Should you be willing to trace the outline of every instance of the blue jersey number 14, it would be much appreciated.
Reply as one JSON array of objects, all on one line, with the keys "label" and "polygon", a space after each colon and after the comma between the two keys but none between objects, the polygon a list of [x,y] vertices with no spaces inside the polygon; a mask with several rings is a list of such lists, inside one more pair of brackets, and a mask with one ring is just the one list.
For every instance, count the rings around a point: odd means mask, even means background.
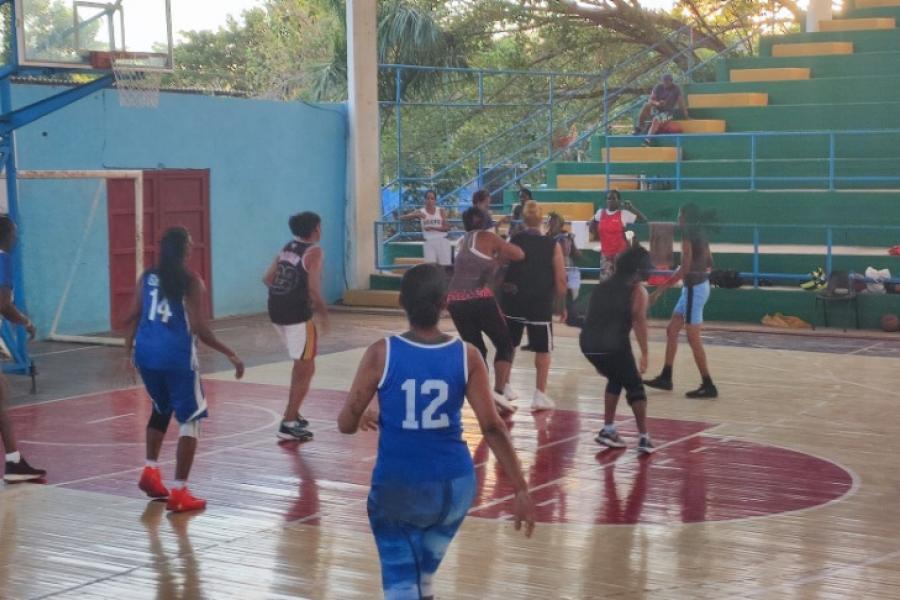
[{"label": "blue jersey number 14", "polygon": [[449,415],[443,414],[437,418],[433,417],[437,411],[449,399],[449,387],[446,381],[429,379],[421,383],[420,392],[422,396],[434,396],[431,401],[421,414],[421,425],[416,415],[417,397],[416,380],[408,379],[400,386],[406,395],[406,415],[402,423],[403,429],[413,430],[422,429],[428,430],[446,428],[450,426]]},{"label": "blue jersey number 14", "polygon": [[160,302],[159,297],[159,289],[154,289],[150,292],[151,300],[152,300],[148,316],[148,321],[155,321],[157,314],[160,315],[162,323],[167,323],[171,317],[172,313],[168,302],[164,297]]}]

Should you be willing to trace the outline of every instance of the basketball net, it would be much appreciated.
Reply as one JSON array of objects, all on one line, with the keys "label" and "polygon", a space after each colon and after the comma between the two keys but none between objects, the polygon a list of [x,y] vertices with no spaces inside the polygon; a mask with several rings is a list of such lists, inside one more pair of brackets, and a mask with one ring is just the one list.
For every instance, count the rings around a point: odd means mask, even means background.
[{"label": "basketball net", "polygon": [[126,107],[149,108],[157,108],[159,103],[160,87],[163,74],[160,70],[148,69],[146,64],[139,60],[126,58],[112,60],[112,67],[118,92],[120,106]]}]

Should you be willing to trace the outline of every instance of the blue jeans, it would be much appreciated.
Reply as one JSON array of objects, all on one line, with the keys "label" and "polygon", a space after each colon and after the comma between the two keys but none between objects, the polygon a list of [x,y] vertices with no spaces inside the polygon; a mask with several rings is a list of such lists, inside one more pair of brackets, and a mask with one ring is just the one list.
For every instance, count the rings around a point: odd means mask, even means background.
[{"label": "blue jeans", "polygon": [[475,475],[473,473],[459,478],[435,482],[387,483],[373,484],[368,499],[368,513],[381,563],[384,597],[389,600],[416,600],[433,595],[433,577],[451,542],[473,502],[475,494]]}]

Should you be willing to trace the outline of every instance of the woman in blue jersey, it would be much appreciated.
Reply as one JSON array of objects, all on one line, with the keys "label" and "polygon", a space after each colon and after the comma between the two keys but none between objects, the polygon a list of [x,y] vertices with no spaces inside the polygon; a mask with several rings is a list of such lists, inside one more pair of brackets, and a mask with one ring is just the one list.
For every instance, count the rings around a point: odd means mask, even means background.
[{"label": "woman in blue jersey", "polygon": [[[180,226],[166,230],[160,243],[160,258],[156,267],[143,273],[139,279],[134,302],[127,321],[130,328],[126,340],[126,349],[130,355],[133,347],[133,360],[140,373],[153,405],[146,433],[146,463],[138,487],[153,499],[168,498],[167,510],[179,512],[205,508],[206,501],[192,496],[186,485],[196,449],[200,420],[208,416],[207,405],[200,382],[196,338],[225,355],[234,366],[236,379],[243,377],[244,365],[232,350],[218,340],[209,327],[204,310],[207,292],[203,281],[186,267],[192,245],[188,231]],[[176,457],[175,484],[171,492],[163,484],[158,459],[165,433],[173,413],[181,426]]]},{"label": "woman in blue jersey", "polygon": [[[400,299],[411,325],[408,332],[379,341],[367,348],[338,421],[342,433],[380,428],[378,451],[368,502],[369,519],[381,560],[384,595],[388,600],[433,598],[433,577],[451,541],[469,509],[475,494],[475,473],[469,449],[462,437],[461,410],[465,398],[469,399],[484,437],[515,488],[514,511],[516,530],[525,525],[525,536],[530,536],[534,525],[533,504],[505,425],[494,406],[486,365],[476,347],[441,332],[437,324],[447,300],[446,278],[436,265],[419,265],[403,275]],[[379,409],[368,408],[377,392]]]}]

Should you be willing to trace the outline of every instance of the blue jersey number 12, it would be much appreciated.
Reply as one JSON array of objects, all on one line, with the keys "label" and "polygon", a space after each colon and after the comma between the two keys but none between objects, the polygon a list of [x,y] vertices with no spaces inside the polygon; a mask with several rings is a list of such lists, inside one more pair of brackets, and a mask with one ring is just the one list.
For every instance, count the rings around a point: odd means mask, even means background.
[{"label": "blue jersey number 12", "polygon": [[433,417],[437,411],[449,399],[449,387],[446,381],[429,379],[423,382],[420,389],[421,396],[433,396],[432,400],[422,412],[421,419],[421,427],[416,414],[416,402],[417,398],[416,381],[412,379],[407,379],[400,388],[406,393],[406,416],[402,423],[402,428],[414,430],[421,429],[439,429],[449,427],[450,422],[448,414],[442,414],[437,418]]}]

